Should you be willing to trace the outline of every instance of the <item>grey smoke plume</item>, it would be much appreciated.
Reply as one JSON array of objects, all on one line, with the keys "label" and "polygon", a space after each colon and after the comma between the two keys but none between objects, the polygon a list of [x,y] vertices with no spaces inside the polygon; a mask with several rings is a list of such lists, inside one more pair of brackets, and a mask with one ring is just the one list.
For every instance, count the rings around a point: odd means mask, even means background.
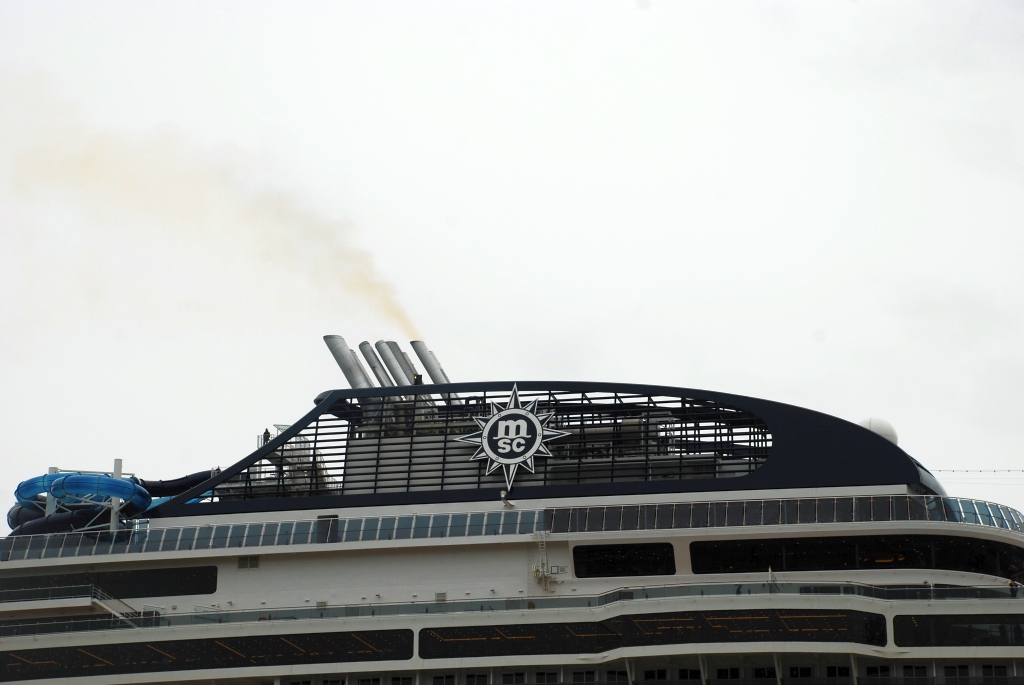
[{"label": "grey smoke plume", "polygon": [[377,270],[372,254],[356,244],[350,222],[329,218],[308,207],[297,194],[284,189],[261,187],[248,179],[238,155],[211,152],[177,131],[164,131],[136,138],[91,130],[73,115],[67,106],[18,87],[18,81],[0,79],[0,93],[6,92],[8,104],[19,102],[38,111],[35,123],[18,116],[29,130],[20,132],[21,141],[7,150],[11,185],[25,197],[37,199],[50,197],[69,202],[108,231],[126,230],[117,226],[132,225],[134,230],[153,230],[190,240],[198,251],[246,256],[256,269],[282,269],[312,281],[325,295],[340,289],[400,326],[410,338],[418,337],[414,324],[398,300],[394,289]]}]

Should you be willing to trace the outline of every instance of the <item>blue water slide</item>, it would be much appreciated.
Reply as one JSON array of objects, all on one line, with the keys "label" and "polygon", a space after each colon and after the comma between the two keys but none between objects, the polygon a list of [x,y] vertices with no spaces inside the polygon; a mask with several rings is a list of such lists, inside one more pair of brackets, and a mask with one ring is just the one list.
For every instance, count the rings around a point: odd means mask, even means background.
[{"label": "blue water slide", "polygon": [[50,485],[49,494],[59,500],[78,499],[98,496],[102,498],[120,498],[123,503],[120,510],[121,515],[129,518],[147,509],[151,502],[152,498],[148,491],[140,485],[130,480],[113,478],[109,476],[93,474],[69,474],[56,478]]},{"label": "blue water slide", "polygon": [[15,491],[16,498],[19,504],[27,507],[38,506],[40,503],[38,496],[49,492],[50,487],[54,481],[64,476],[59,474],[48,474],[29,479],[20,483],[17,487]]}]

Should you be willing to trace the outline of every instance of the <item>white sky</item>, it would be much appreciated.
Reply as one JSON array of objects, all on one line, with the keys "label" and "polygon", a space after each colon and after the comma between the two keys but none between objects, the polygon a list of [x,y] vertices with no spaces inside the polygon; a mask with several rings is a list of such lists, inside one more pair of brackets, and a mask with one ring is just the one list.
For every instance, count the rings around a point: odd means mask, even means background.
[{"label": "white sky", "polygon": [[[242,458],[266,426],[301,417],[317,392],[346,385],[320,337],[409,339],[403,311],[456,380],[607,380],[707,388],[794,403],[853,420],[880,415],[896,425],[902,447],[931,468],[1024,469],[1024,351],[1021,319],[1024,243],[1024,5],[998,2],[671,3],[637,2],[90,3],[0,1],[0,493],[48,467],[107,469],[116,456],[143,478],[170,478]],[[1024,474],[964,477],[939,474],[951,494],[991,499],[1024,509]]]}]

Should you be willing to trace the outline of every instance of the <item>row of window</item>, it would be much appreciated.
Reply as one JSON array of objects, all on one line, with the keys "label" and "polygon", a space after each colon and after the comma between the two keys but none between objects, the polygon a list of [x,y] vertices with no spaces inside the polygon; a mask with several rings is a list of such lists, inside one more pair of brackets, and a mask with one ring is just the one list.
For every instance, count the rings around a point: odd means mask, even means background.
[{"label": "row of window", "polygon": [[[0,578],[0,592],[20,592],[77,586],[95,586],[120,599],[143,597],[155,597],[214,594],[217,590],[218,570],[216,566],[193,566],[188,567],[99,572],[52,574]],[[39,600],[47,597],[32,597]]]},{"label": "row of window", "polygon": [[317,520],[207,526],[146,530],[18,536],[0,539],[0,561],[202,549],[232,548],[474,536],[530,534],[540,530],[558,533],[826,523],[889,521],[936,521],[974,524],[1024,532],[1024,517],[1015,510],[996,504],[965,499],[924,496],[882,496],[878,497],[825,498],[570,508],[536,510],[355,518],[321,517]]}]

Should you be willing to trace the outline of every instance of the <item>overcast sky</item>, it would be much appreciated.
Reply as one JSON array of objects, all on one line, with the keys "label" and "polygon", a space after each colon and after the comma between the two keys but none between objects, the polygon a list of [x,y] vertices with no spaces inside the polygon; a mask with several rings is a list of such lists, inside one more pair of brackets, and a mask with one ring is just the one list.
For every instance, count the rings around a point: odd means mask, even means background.
[{"label": "overcast sky", "polygon": [[[265,427],[301,417],[320,390],[346,386],[321,337],[340,333],[350,342],[423,336],[455,380],[605,380],[706,388],[799,404],[854,421],[877,415],[894,423],[903,448],[932,469],[1024,469],[1024,332],[1021,317],[1024,281],[1024,4],[1008,2],[671,3],[667,2],[477,2],[79,3],[0,2],[0,494],[51,466],[108,470],[116,456],[143,478],[172,478],[248,455]],[[939,476],[951,494],[989,499],[1024,509],[1024,473]]]}]

